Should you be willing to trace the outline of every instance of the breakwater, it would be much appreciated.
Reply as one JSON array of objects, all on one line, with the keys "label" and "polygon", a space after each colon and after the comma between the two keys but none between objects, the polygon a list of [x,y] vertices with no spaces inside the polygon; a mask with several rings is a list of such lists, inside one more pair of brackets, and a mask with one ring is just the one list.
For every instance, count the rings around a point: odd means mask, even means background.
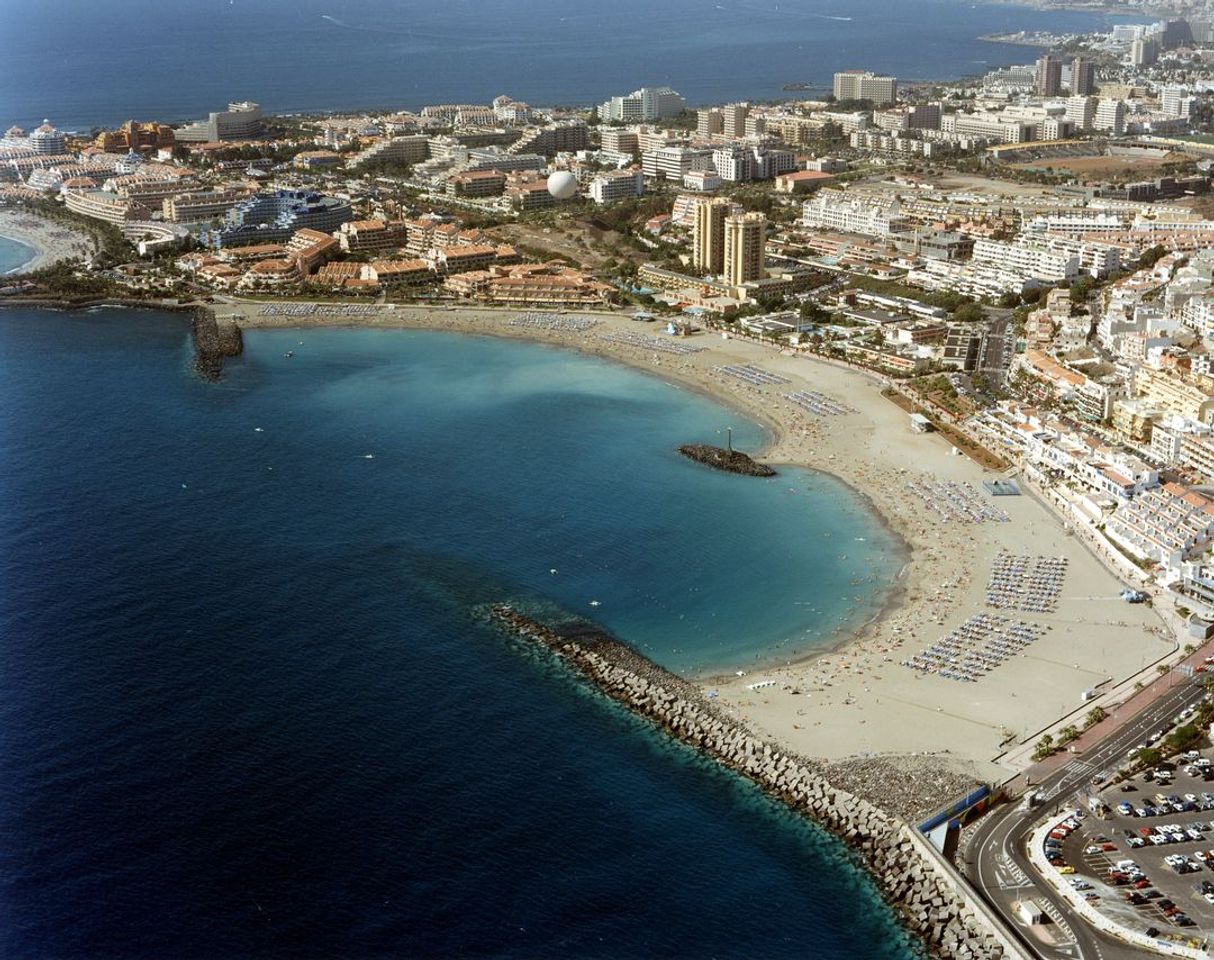
[{"label": "breakwater", "polygon": [[192,335],[195,351],[193,364],[195,372],[204,380],[217,381],[222,374],[223,364],[226,358],[239,356],[243,349],[243,336],[240,328],[234,321],[220,321],[211,310],[199,308],[194,311],[192,321]]},{"label": "breakwater", "polygon": [[744,453],[730,449],[725,449],[705,444],[685,444],[678,448],[680,454],[697,462],[722,471],[749,476],[767,477],[776,476],[776,471],[765,464],[757,462]]},{"label": "breakwater", "polygon": [[550,650],[608,696],[657,724],[670,735],[751,780],[789,806],[811,817],[857,851],[889,901],[901,912],[909,928],[924,941],[933,955],[948,960],[994,960],[1022,955],[966,893],[959,881],[926,851],[925,844],[913,828],[861,798],[834,788],[810,761],[782,752],[751,733],[744,725],[706,701],[697,687],[660,667],[590,624],[578,620],[556,627],[541,622],[504,603],[487,607],[487,619],[512,635]]}]

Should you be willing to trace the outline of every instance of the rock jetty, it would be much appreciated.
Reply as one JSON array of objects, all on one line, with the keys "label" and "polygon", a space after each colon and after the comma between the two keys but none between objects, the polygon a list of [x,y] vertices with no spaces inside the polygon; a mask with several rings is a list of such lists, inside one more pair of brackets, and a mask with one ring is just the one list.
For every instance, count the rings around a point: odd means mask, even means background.
[{"label": "rock jetty", "polygon": [[198,376],[212,382],[220,379],[225,358],[240,356],[243,349],[243,338],[241,330],[234,322],[219,321],[212,311],[205,309],[198,309],[193,312],[192,333],[195,352],[193,367]]},{"label": "rock jetty", "polygon": [[957,879],[926,851],[925,843],[912,828],[859,797],[833,787],[810,762],[781,751],[749,732],[746,727],[705,700],[699,689],[648,660],[588,622],[576,621],[556,627],[540,622],[504,603],[486,608],[487,619],[516,637],[548,649],[607,695],[660,726],[666,733],[760,785],[765,791],[818,822],[860,853],[886,898],[901,912],[909,929],[922,939],[933,956],[949,960],[999,960],[1023,955],[972,901]]},{"label": "rock jetty", "polygon": [[678,448],[680,454],[695,461],[722,471],[749,476],[766,477],[776,476],[776,471],[765,464],[757,462],[744,453],[730,449],[725,449],[705,444],[685,444]]}]

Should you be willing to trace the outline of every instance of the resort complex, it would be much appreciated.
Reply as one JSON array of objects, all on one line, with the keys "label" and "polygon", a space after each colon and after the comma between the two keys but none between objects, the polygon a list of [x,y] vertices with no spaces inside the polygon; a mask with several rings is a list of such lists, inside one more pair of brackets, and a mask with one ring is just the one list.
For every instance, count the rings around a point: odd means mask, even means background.
[{"label": "resort complex", "polygon": [[[528,340],[611,359],[719,400],[766,430],[767,447],[741,453],[730,425],[683,447],[679,470],[722,469],[722,518],[744,485],[820,504],[827,473],[859,494],[889,546],[870,556],[876,533],[846,512],[821,529],[823,569],[802,571],[781,636],[764,653],[675,670],[681,651],[630,644],[628,621],[591,590],[576,617],[478,593],[473,615],[530,655],[561,660],[572,676],[831,831],[857,852],[912,936],[936,957],[1110,960],[1147,955],[1209,958],[1214,938],[1214,520],[1214,10],[1170,4],[1166,17],[1089,33],[992,36],[1040,55],[960,80],[911,82],[856,63],[817,87],[793,83],[765,102],[692,103],[670,86],[604,89],[582,106],[545,106],[508,97],[373,111],[280,114],[244,99],[187,124],[144,116],[109,129],[9,128],[0,141],[0,234],[36,248],[0,285],[0,307],[150,306],[191,311],[194,366],[214,401],[234,369],[232,398],[296,377],[316,327],[411,328]],[[467,595],[464,558],[444,545],[423,575],[401,568],[447,604]],[[552,395],[619,399],[587,373],[553,373]],[[239,454],[274,479],[293,469],[291,455]],[[367,467],[381,422],[371,419],[347,459]],[[493,375],[504,409],[527,391],[510,376]],[[372,547],[377,571],[396,562],[394,542]],[[377,369],[358,384],[372,399],[390,378]],[[559,540],[566,529],[548,517],[527,521]],[[450,502],[449,509],[501,512],[503,504]],[[575,576],[544,561],[540,582]],[[284,327],[300,334],[266,356]],[[411,496],[407,469],[391,496]],[[752,574],[737,563],[735,590]]]}]

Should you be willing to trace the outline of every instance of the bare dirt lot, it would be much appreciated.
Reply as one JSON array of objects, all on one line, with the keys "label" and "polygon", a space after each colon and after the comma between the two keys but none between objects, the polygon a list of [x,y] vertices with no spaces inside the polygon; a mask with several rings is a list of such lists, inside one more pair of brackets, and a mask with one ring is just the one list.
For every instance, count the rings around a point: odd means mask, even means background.
[{"label": "bare dirt lot", "polygon": [[1134,174],[1159,170],[1169,163],[1182,162],[1188,158],[1180,154],[1170,154],[1163,158],[1124,156],[1100,156],[1044,158],[1030,162],[1009,164],[1009,169],[1020,170],[1039,170],[1046,169],[1113,178],[1123,174]]}]

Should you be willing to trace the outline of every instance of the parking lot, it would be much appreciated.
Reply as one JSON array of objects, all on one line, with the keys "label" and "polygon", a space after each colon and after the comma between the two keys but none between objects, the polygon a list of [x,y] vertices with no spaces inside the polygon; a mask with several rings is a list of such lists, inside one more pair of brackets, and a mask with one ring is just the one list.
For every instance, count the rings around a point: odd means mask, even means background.
[{"label": "parking lot", "polygon": [[1133,929],[1155,936],[1201,941],[1214,929],[1214,764],[1205,753],[1192,752],[1120,784],[1092,788],[1095,810],[1071,819],[1070,826],[1054,831],[1045,842],[1045,853],[1071,884],[1101,913]]}]

